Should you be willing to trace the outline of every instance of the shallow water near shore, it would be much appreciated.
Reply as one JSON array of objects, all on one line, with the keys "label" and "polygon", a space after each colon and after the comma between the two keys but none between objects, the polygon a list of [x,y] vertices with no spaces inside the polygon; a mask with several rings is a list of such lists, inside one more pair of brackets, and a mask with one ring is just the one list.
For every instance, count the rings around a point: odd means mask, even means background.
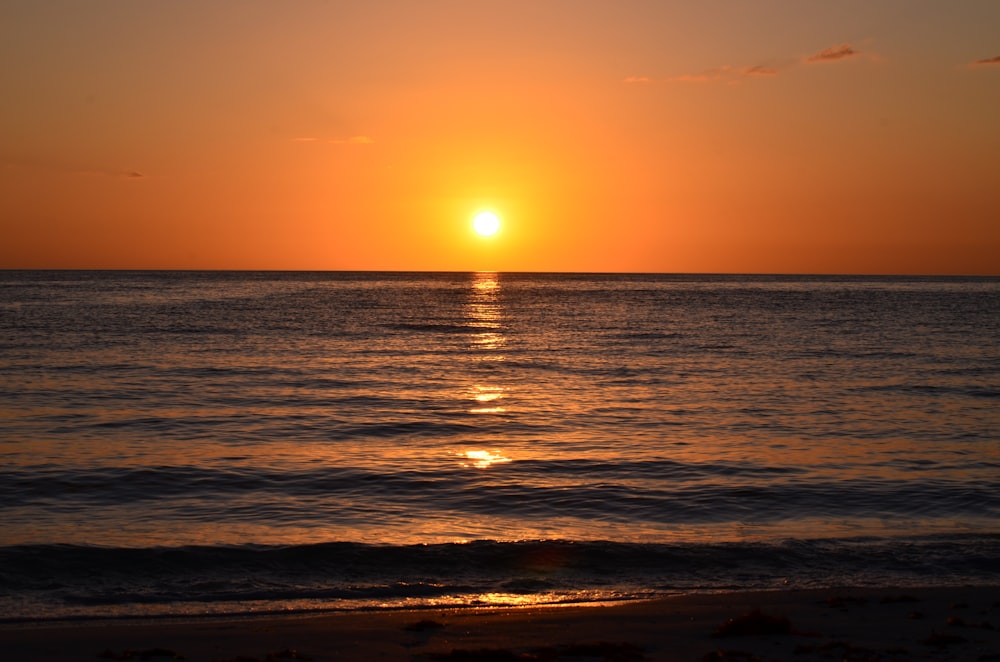
[{"label": "shallow water near shore", "polygon": [[0,379],[4,394],[0,409],[0,619],[20,619],[458,604],[508,604],[644,597],[672,592],[792,586],[974,584],[1000,581],[1000,279],[966,278],[513,274],[195,272],[0,272]]}]

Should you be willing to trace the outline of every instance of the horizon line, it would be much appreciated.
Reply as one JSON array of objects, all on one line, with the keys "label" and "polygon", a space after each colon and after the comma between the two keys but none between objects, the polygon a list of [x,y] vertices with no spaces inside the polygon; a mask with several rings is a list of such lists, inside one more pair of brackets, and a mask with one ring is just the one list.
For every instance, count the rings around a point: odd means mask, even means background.
[{"label": "horizon line", "polygon": [[141,272],[164,273],[295,273],[412,274],[468,274],[487,273],[517,275],[566,275],[663,276],[744,277],[748,276],[765,277],[833,277],[884,278],[1000,278],[1000,272],[987,274],[973,273],[936,273],[916,272],[894,273],[859,272],[766,272],[666,271],[551,271],[525,270],[495,270],[491,269],[469,270],[395,269],[322,269],[230,268],[174,268],[170,267],[152,268],[126,267],[0,267],[0,272]]}]

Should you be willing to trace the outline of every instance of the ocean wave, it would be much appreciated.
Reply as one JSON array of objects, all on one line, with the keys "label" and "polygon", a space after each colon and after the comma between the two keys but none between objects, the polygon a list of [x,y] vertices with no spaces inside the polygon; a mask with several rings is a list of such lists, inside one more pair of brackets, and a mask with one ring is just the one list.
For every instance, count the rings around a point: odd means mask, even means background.
[{"label": "ocean wave", "polygon": [[462,543],[394,546],[343,542],[285,546],[214,546],[123,548],[64,545],[26,545],[0,548],[0,620],[25,619],[16,609],[17,596],[44,608],[43,616],[56,618],[82,606],[116,607],[124,611],[134,605],[155,605],[163,614],[187,603],[216,604],[220,610],[228,604],[265,601],[336,608],[343,603],[373,605],[389,603],[468,604],[489,593],[573,599],[580,593],[638,597],[675,592],[748,588],[884,585],[943,585],[967,582],[1000,582],[1000,535],[954,534],[897,538],[793,539],[770,543],[636,544],[602,541],[535,540],[506,542],[485,540]]}]

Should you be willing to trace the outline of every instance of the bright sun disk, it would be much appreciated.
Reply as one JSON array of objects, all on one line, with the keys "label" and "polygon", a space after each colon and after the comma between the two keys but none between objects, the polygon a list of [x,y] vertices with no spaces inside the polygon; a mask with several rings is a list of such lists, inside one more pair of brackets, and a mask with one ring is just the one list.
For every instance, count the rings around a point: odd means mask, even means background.
[{"label": "bright sun disk", "polygon": [[498,232],[500,228],[500,219],[494,212],[484,211],[477,214],[473,220],[473,227],[476,233],[484,237],[492,236]]}]

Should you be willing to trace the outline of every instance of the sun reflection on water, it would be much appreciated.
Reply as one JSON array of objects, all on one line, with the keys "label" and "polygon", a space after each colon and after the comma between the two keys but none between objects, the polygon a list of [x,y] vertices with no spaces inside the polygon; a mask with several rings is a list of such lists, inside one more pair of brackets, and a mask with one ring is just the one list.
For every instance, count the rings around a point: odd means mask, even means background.
[{"label": "sun reflection on water", "polygon": [[472,388],[471,397],[474,402],[474,406],[467,411],[473,414],[495,414],[504,412],[505,408],[500,402],[504,397],[504,391],[503,387],[482,385],[477,384]]},{"label": "sun reflection on water", "polygon": [[545,594],[524,594],[493,592],[489,592],[473,596],[469,602],[472,604],[482,604],[488,606],[535,606],[544,604],[553,598]]},{"label": "sun reflection on water", "polygon": [[[473,361],[501,362],[506,359],[502,351],[506,343],[503,322],[503,314],[500,297],[500,284],[498,274],[494,272],[479,272],[473,275],[466,310],[466,325],[475,331],[471,334],[469,350]],[[478,383],[471,387],[469,394],[474,404],[468,411],[472,414],[499,414],[505,412],[505,407],[499,403],[506,393],[502,386]]]},{"label": "sun reflection on water", "polygon": [[622,593],[614,591],[603,591],[595,589],[578,589],[558,591],[518,593],[512,592],[486,592],[457,596],[450,596],[427,600],[423,604],[445,607],[465,606],[470,607],[543,607],[550,608],[571,607],[584,605],[593,606],[613,606],[623,603]]},{"label": "sun reflection on water", "polygon": [[[498,274],[494,272],[479,272],[473,275],[466,308],[466,326],[472,330],[469,351],[474,364],[483,361],[495,362],[491,366],[496,366],[506,359],[502,351],[506,343]],[[506,412],[502,402],[507,394],[507,389],[497,384],[479,381],[472,384],[465,395],[471,400],[468,413],[475,415],[496,415]],[[465,451],[460,454],[463,459],[462,466],[480,469],[486,469],[496,464],[510,462],[511,458],[505,456],[498,450],[475,449]],[[475,369],[482,377],[482,370]],[[490,367],[489,375],[495,371]]]},{"label": "sun reflection on water", "polygon": [[463,457],[470,462],[462,464],[463,466],[484,469],[488,468],[495,464],[507,463],[512,461],[512,459],[501,454],[497,451],[485,450],[471,450],[463,452]]},{"label": "sun reflection on water", "polygon": [[489,350],[477,356],[477,360],[500,361],[504,360],[503,354],[496,353],[507,344],[503,330],[503,318],[500,300],[500,285],[498,275],[494,272],[479,272],[474,275],[467,308],[467,323],[470,328],[477,330],[471,335],[472,350]]}]

